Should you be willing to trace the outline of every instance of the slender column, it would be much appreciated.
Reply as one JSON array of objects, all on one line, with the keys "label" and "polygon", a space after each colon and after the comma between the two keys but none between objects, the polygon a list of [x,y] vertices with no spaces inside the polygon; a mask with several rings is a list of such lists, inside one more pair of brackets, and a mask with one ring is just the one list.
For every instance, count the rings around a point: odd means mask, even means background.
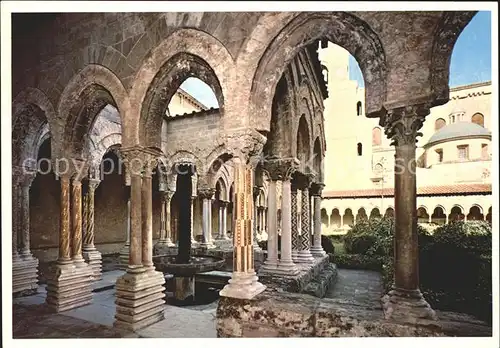
[{"label": "slender column", "polygon": [[12,230],[12,258],[13,262],[21,259],[18,250],[18,232],[20,224],[20,212],[19,208],[20,200],[20,189],[19,191],[20,186],[18,182],[18,177],[13,178],[12,198],[12,217],[13,221]]},{"label": "slender column", "polygon": [[32,258],[30,247],[30,218],[29,209],[30,205],[29,200],[29,192],[31,184],[35,176],[31,174],[25,174],[21,183],[21,215],[22,219],[21,222],[21,226],[22,234],[21,232],[22,244],[21,255],[26,258]]},{"label": "slender column", "polygon": [[152,156],[147,156],[148,161],[145,165],[142,180],[142,195],[141,193],[142,201],[142,265],[148,270],[154,270],[152,258],[153,254],[153,240],[152,236],[153,232],[152,205],[152,172],[157,163]]},{"label": "slender column", "polygon": [[[344,215],[340,214],[340,227],[343,228],[344,224],[343,220],[343,216]],[[321,212],[320,213],[321,215]],[[320,218],[321,220],[321,217]]]},{"label": "slender column", "polygon": [[252,193],[254,168],[244,162],[238,156],[234,160],[234,197],[235,195],[233,215],[234,230],[233,272],[228,284],[220,291],[220,295],[230,297],[244,299],[251,299],[265,290],[265,286],[259,282],[254,269],[253,240],[252,231],[254,222]]},{"label": "slender column", "polygon": [[310,250],[311,242],[310,223],[309,184],[301,189],[301,243],[302,241],[301,249],[298,254],[297,262],[306,263],[313,263],[314,259],[312,255]]},{"label": "slender column", "polygon": [[152,149],[137,146],[129,148],[121,149],[130,172],[131,194],[130,200],[131,212],[131,227],[129,263],[126,273],[116,281],[116,296],[115,327],[135,331],[146,326],[153,324],[164,319],[164,305],[165,289],[163,285],[165,281],[163,273],[155,271],[152,259],[152,188],[151,181],[152,171],[160,154]]},{"label": "slender column", "polygon": [[131,173],[131,186],[130,209],[130,239],[128,272],[134,272],[142,268],[142,210],[142,192],[141,188],[142,184],[142,179],[141,175],[138,171],[137,173]]},{"label": "slender column", "polygon": [[[324,186],[323,184],[313,184],[311,188],[311,192],[313,196],[314,204],[313,202],[314,208],[314,222],[313,226],[314,230],[313,246],[311,247],[311,251],[312,255],[316,257],[320,257],[326,255],[326,254],[322,247],[321,242],[321,231],[322,227],[321,214],[321,200],[322,200],[321,196],[322,190]],[[341,217],[341,228],[342,226],[342,215]]]},{"label": "slender column", "polygon": [[130,244],[131,230],[131,200],[130,198],[131,194],[130,177],[127,187],[126,185],[127,208],[127,224],[126,237],[126,241],[124,245],[120,251],[120,268],[126,269],[129,263]]},{"label": "slender column", "polygon": [[292,258],[294,262],[296,262],[300,248],[299,243],[298,219],[298,207],[297,192],[297,188],[292,185],[291,190],[291,222],[292,244]]},{"label": "slender column", "polygon": [[253,189],[253,205],[254,209],[253,214],[254,217],[253,222],[254,220],[253,227],[253,241],[254,239],[253,247],[254,251],[258,252],[262,251],[257,242],[257,219],[258,215],[257,204],[257,200],[260,193],[260,188],[256,186]]},{"label": "slender column", "polygon": [[58,263],[62,264],[66,264],[71,263],[70,236],[70,180],[68,176],[65,175],[60,177],[61,188],[60,195],[61,199],[60,216],[59,246],[59,254]]},{"label": "slender column", "polygon": [[171,202],[174,192],[169,190],[161,192],[161,205],[160,234],[160,238],[157,244],[160,245],[165,245],[169,247],[176,246],[172,241],[171,224]]},{"label": "slender column", "polygon": [[290,275],[298,274],[298,268],[294,263],[292,259],[292,227],[291,192],[291,185],[290,178],[286,178],[282,183],[282,221],[281,244],[281,258],[279,264],[279,268],[285,272]]},{"label": "slender column", "polygon": [[215,189],[209,188],[205,188],[203,189],[199,189],[198,193],[202,200],[203,209],[202,214],[202,225],[203,241],[201,244],[202,247],[210,248],[214,248],[216,246],[212,243],[211,236],[211,200],[215,192]]},{"label": "slender column", "polygon": [[[198,244],[194,237],[194,214],[195,202],[196,196],[192,196],[191,199],[191,208],[190,215],[191,213],[190,221],[190,225],[191,243],[192,247],[196,247]],[[178,233],[180,232],[179,230]]]},{"label": "slender column", "polygon": [[278,256],[277,233],[277,196],[276,198],[277,181],[272,180],[269,182],[268,195],[268,219],[269,223],[268,228],[267,254],[267,258],[262,267],[266,270],[273,270],[277,268],[278,262]]},{"label": "slender column", "polygon": [[99,181],[90,179],[88,185],[88,189],[84,197],[84,211],[83,224],[84,228],[83,247],[83,258],[91,267],[93,271],[93,279],[102,279],[102,257],[100,252],[95,248],[94,241],[95,236],[94,231],[94,206],[95,188],[99,185]]},{"label": "slender column", "polygon": [[85,265],[82,253],[82,190],[82,186],[81,182],[79,178],[73,178],[72,182],[71,207],[71,215],[73,235],[72,242],[72,258],[76,266],[80,266]]},{"label": "slender column", "polygon": [[421,105],[395,109],[390,111],[385,120],[385,132],[395,146],[395,180],[394,184],[395,200],[394,269],[394,283],[391,291],[383,298],[385,317],[389,319],[414,322],[417,318],[425,318],[436,319],[435,314],[423,297],[419,289],[418,248],[416,194],[416,162],[415,158],[416,144],[416,137],[422,134],[418,132],[429,112],[428,106]]},{"label": "slender column", "polygon": [[227,207],[229,202],[225,201],[219,201],[219,234],[217,239],[222,240],[227,240],[229,239],[227,235]]}]

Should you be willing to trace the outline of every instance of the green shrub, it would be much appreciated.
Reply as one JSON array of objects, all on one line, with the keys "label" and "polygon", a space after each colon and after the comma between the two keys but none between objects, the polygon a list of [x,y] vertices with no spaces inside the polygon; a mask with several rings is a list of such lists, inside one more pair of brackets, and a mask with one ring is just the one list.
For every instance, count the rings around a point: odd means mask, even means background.
[{"label": "green shrub", "polygon": [[335,254],[333,257],[333,261],[339,268],[352,269],[365,269],[369,270],[380,271],[382,267],[382,257],[364,255],[362,254]]}]

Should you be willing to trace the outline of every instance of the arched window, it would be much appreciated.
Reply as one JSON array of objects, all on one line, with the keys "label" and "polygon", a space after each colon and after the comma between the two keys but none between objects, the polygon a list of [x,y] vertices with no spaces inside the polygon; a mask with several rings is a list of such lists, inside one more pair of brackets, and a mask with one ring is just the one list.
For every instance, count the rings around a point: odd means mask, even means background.
[{"label": "arched window", "polygon": [[362,145],[363,144],[359,143],[357,145],[357,150],[358,156],[362,156]]},{"label": "arched window", "polygon": [[372,129],[372,145],[375,146],[380,146],[381,144],[381,129],[378,127],[376,127]]},{"label": "arched window", "polygon": [[481,157],[482,159],[486,159],[486,160],[490,158],[489,151],[489,149],[488,144],[482,144],[482,150]]},{"label": "arched window", "polygon": [[471,119],[471,122],[479,125],[483,127],[484,127],[484,117],[481,113],[477,113],[473,115]]},{"label": "arched window", "polygon": [[358,100],[356,109],[357,111],[357,116],[360,116],[362,113],[362,104],[360,100],[359,102]]},{"label": "arched window", "polygon": [[438,118],[435,122],[435,131],[439,130],[440,129],[446,125],[446,121],[442,118]]},{"label": "arched window", "polygon": [[328,83],[328,70],[326,66],[322,65],[321,64],[322,72],[325,83]]}]

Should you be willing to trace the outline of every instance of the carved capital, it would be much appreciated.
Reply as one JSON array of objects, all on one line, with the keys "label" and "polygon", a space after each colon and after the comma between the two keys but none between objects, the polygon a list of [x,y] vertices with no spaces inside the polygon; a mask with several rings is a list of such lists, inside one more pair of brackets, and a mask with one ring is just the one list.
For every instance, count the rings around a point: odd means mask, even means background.
[{"label": "carved capital", "polygon": [[264,169],[267,173],[269,178],[274,181],[279,181],[290,180],[292,175],[296,171],[299,166],[300,162],[295,158],[289,158],[287,159],[275,159],[269,160],[264,163]]},{"label": "carved capital", "polygon": [[175,193],[174,191],[167,190],[165,191],[160,191],[161,197],[162,202],[170,203],[170,202],[172,198]]},{"label": "carved capital", "polygon": [[213,188],[199,188],[198,191],[198,196],[202,199],[212,199],[214,195],[216,190]]},{"label": "carved capital", "polygon": [[312,183],[314,178],[314,174],[310,173],[305,174],[297,172],[296,172],[292,181],[292,186],[296,189],[304,190],[305,189],[309,189]]},{"label": "carved capital", "polygon": [[122,156],[124,163],[126,167],[126,171],[132,176],[137,175],[143,175],[149,177],[152,175],[152,172],[157,165],[158,159],[161,155],[159,151],[152,149],[140,146],[132,146],[134,147],[121,148],[120,152]]},{"label": "carved capital", "polygon": [[254,200],[258,197],[261,191],[261,188],[257,186],[254,186],[253,189],[253,196]]},{"label": "carved capital", "polygon": [[322,196],[322,192],[325,186],[324,184],[320,183],[312,183],[311,186],[310,190],[310,194],[313,196],[317,196],[321,197]]},{"label": "carved capital", "polygon": [[238,157],[254,167],[261,161],[261,156],[262,150],[267,139],[264,135],[253,129],[242,129],[244,130],[234,131],[225,135],[225,142],[228,149],[229,153],[235,157]]},{"label": "carved capital", "polygon": [[88,185],[89,191],[94,192],[96,188],[97,188],[101,181],[99,180],[94,179],[90,179],[88,182]]},{"label": "carved capital", "polygon": [[417,141],[417,137],[423,135],[419,131],[422,126],[426,116],[429,114],[430,110],[429,104],[420,104],[416,105],[408,106],[393,109],[388,112],[384,120],[385,135],[392,140],[391,145],[399,146],[402,145],[415,145]]},{"label": "carved capital", "polygon": [[227,201],[222,200],[218,201],[219,208],[220,207],[226,208],[229,204],[231,202]]}]

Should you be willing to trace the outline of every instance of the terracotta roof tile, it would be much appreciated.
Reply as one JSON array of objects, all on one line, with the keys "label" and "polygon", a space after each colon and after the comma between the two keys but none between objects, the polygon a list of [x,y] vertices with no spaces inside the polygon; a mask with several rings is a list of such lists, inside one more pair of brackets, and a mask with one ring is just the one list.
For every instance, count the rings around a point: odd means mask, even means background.
[{"label": "terracotta roof tile", "polygon": [[[492,193],[492,184],[458,184],[456,185],[427,186],[417,188],[417,195],[449,195],[460,194],[483,193]],[[383,194],[385,196],[394,196],[394,188],[384,188],[382,193],[382,189],[347,190],[331,191],[325,191],[322,198],[344,198],[367,197],[379,197]]]}]

